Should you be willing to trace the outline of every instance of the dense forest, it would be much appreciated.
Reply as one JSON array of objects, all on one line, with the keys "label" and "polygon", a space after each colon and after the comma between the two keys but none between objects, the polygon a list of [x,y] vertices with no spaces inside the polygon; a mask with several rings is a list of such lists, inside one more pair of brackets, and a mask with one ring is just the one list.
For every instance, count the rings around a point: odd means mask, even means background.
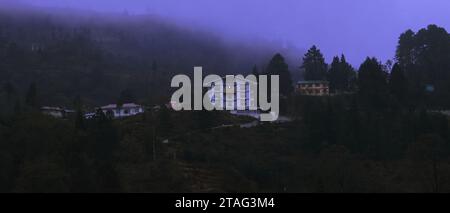
[{"label": "dense forest", "polygon": [[[384,63],[369,57],[356,69],[346,61],[345,55],[337,56],[328,65],[318,46],[311,47],[303,56],[298,55],[298,69],[289,66],[283,54],[268,53],[250,48],[236,53],[219,39],[176,27],[154,17],[121,17],[117,19],[87,16],[61,20],[44,13],[26,11],[10,13],[3,10],[0,14],[0,110],[0,192],[450,192],[450,118],[440,112],[450,107],[450,36],[445,29],[432,25],[415,32],[408,30],[400,35],[395,60]],[[196,111],[192,112],[175,112],[164,106],[169,98],[169,78],[183,70],[191,70],[193,65],[201,65],[215,73],[273,74],[280,75],[281,108],[283,116],[291,117],[293,121],[282,123],[259,123],[250,117],[234,116],[225,112]],[[114,119],[98,110],[93,118],[85,119],[83,112],[97,105],[116,101],[134,101],[150,106],[161,104],[161,108],[154,108],[136,116],[123,119]],[[331,96],[305,96],[295,93],[293,73],[299,72],[307,80],[326,80],[330,82]],[[45,104],[67,106],[76,110],[75,114],[65,119],[56,118],[40,113],[39,108]],[[249,127],[240,125],[257,122]]]}]

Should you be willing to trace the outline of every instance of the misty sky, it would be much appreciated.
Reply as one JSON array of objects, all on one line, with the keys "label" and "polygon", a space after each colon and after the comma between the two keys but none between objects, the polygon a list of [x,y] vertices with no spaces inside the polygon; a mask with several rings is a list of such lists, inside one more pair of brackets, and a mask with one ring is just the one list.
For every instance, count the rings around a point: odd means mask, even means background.
[{"label": "misty sky", "polygon": [[130,13],[153,13],[176,20],[181,23],[210,29],[229,38],[262,38],[290,43],[302,49],[306,49],[315,44],[322,50],[329,63],[333,55],[344,53],[352,64],[358,66],[366,56],[375,56],[384,61],[393,57],[399,34],[409,28],[415,31],[432,23],[450,29],[450,0],[444,0],[21,0],[31,4],[46,6],[78,8],[108,12],[122,12],[126,10]]}]

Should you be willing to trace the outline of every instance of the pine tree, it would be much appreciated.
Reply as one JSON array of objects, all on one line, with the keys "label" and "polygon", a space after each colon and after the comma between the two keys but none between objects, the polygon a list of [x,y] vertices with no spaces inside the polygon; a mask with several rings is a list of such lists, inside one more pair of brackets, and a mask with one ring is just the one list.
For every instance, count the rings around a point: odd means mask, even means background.
[{"label": "pine tree", "polygon": [[358,80],[359,94],[361,100],[362,100],[366,107],[371,108],[380,109],[386,106],[388,96],[387,75],[383,70],[382,66],[376,58],[367,58],[360,67],[359,70],[359,76]]},{"label": "pine tree", "polygon": [[301,67],[304,71],[304,79],[307,80],[326,80],[327,76],[327,65],[323,56],[319,49],[314,45],[308,51],[304,56],[303,59],[303,64]]},{"label": "pine tree", "polygon": [[344,89],[346,91],[351,91],[355,90],[356,86],[357,75],[355,69],[347,62],[345,57],[343,53],[341,56],[340,62],[342,71],[345,75],[346,83],[346,85]]},{"label": "pine tree", "polygon": [[285,95],[289,95],[293,90],[291,75],[287,65],[282,55],[278,53],[272,58],[272,59],[267,67],[266,72],[267,75],[279,75],[280,91],[281,94]]},{"label": "pine tree", "polygon": [[339,57],[335,56],[332,61],[330,69],[328,72],[328,79],[330,88],[330,92],[334,93],[342,88],[341,76],[341,69]]},{"label": "pine tree", "polygon": [[334,93],[337,92],[347,92],[351,90],[352,88],[352,83],[355,79],[356,75],[354,70],[352,66],[346,62],[345,56],[343,54],[340,59],[336,56],[333,59],[330,70],[328,72],[328,80],[330,83],[330,91]]}]

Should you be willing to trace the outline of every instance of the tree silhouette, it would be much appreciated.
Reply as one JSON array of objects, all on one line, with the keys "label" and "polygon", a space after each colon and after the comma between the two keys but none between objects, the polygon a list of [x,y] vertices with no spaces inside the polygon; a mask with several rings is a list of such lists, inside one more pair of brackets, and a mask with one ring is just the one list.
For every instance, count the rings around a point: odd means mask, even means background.
[{"label": "tree silhouette", "polygon": [[359,76],[358,80],[359,96],[364,105],[369,108],[376,109],[380,109],[386,107],[388,95],[387,78],[387,73],[384,72],[381,65],[376,58],[367,58],[361,65],[359,69]]},{"label": "tree silhouette", "polygon": [[[430,25],[426,28],[420,30],[416,33],[410,30],[407,31],[400,36],[396,53],[396,58],[399,64],[400,68],[404,71],[410,85],[409,89],[412,94],[416,106],[426,105],[450,106],[450,78],[450,36],[445,29],[434,25]],[[427,94],[426,88],[430,86],[434,88],[433,94]]]},{"label": "tree silhouette", "polygon": [[330,84],[330,91],[334,93],[345,92],[352,90],[354,86],[353,85],[356,77],[356,73],[351,65],[347,63],[344,55],[342,55],[340,60],[337,56],[334,57],[329,71],[328,72],[328,80]]},{"label": "tree silhouette", "polygon": [[304,71],[304,79],[307,80],[326,80],[327,76],[327,65],[323,56],[319,49],[314,45],[308,51],[304,56],[303,59],[303,64],[301,67]]},{"label": "tree silhouette", "polygon": [[274,55],[274,56],[269,63],[266,70],[266,74],[269,75],[279,75],[280,87],[280,93],[284,95],[289,95],[293,90],[293,88],[291,76],[287,65],[282,55],[278,53]]}]

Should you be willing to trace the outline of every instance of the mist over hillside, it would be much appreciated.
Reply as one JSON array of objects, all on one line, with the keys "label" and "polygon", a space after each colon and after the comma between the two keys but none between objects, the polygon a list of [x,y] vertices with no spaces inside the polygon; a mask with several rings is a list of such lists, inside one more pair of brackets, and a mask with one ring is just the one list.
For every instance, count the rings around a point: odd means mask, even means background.
[{"label": "mist over hillside", "polygon": [[[272,193],[450,193],[450,40],[448,15],[443,18],[441,8],[449,8],[450,3],[437,0],[428,8],[426,2],[399,0],[356,1],[266,0],[187,1],[167,0],[0,0],[0,123],[0,193],[185,193],[181,195],[162,196],[168,199],[196,200],[200,197],[189,193],[251,193],[243,199],[226,199],[225,203],[242,203],[237,208],[252,208],[252,197],[265,199],[255,202],[268,204]],[[279,76],[279,84],[268,81],[268,98],[260,95],[265,86],[239,88],[246,93],[245,99],[228,99],[239,90],[226,90],[224,95],[211,97],[217,110],[175,109],[167,104],[176,88],[170,88],[170,81],[175,74],[193,75],[193,66],[204,66],[204,74],[249,74]],[[159,198],[143,200],[147,208],[152,200],[163,207],[168,203]],[[277,210],[286,205],[286,201],[275,197]],[[262,117],[267,113],[279,119],[271,122]],[[296,46],[312,46],[306,51],[300,51]],[[178,101],[188,104],[184,92]],[[220,110],[221,101],[228,103],[225,110]],[[156,12],[144,12],[146,4]],[[295,83],[301,73],[304,81]],[[423,20],[414,19],[410,14],[419,17],[423,15]],[[239,102],[245,104],[245,109],[239,109]],[[405,23],[397,17],[408,17]]]},{"label": "mist over hillside", "polygon": [[137,101],[149,103],[162,102],[168,94],[171,76],[182,73],[191,74],[194,66],[203,66],[205,74],[212,73],[221,75],[238,73],[249,74],[255,65],[262,71],[270,58],[277,52],[284,54],[294,73],[298,71],[301,56],[300,51],[288,46],[277,46],[277,43],[260,41],[248,42],[225,39],[216,33],[175,23],[158,16],[149,14],[139,15],[104,13],[66,9],[54,9],[18,6],[11,6],[0,8],[0,74],[1,84],[12,83],[20,94],[32,83],[36,83],[42,104],[53,105],[70,105],[74,97],[81,96],[90,105],[104,104],[116,101],[121,92],[126,91],[132,94]]}]

